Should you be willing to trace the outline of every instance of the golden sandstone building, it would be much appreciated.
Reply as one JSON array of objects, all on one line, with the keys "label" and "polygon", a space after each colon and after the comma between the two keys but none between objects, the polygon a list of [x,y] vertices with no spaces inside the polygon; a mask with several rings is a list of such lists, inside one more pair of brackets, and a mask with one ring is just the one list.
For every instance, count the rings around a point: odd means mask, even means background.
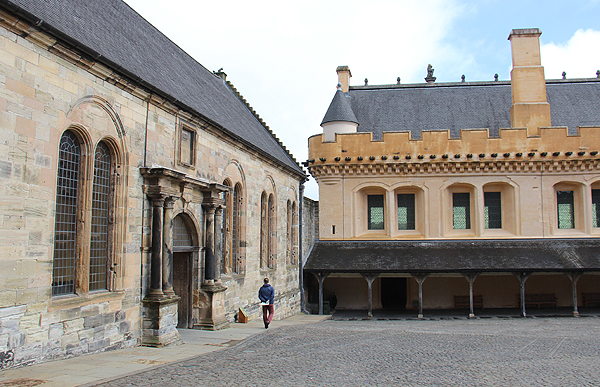
[{"label": "golden sandstone building", "polygon": [[257,291],[266,275],[276,287],[277,319],[300,311],[299,260],[303,170],[220,71],[209,72],[120,0],[98,1],[65,0],[56,1],[1,0],[0,5],[0,178],[0,364],[2,368],[134,345],[164,345],[180,341],[177,328],[219,329],[234,321],[240,307],[252,318],[259,316]]},{"label": "golden sandstone building", "polygon": [[546,80],[541,62],[538,29],[520,29],[511,31],[512,63],[511,81],[469,82],[436,84],[431,65],[425,83],[405,85],[349,86],[350,68],[338,66],[339,87],[323,120],[323,133],[310,137],[308,169],[319,185],[319,239],[312,249],[304,270],[319,279],[311,291],[320,304],[334,293],[338,309],[367,309],[370,316],[373,308],[415,308],[421,318],[424,309],[467,308],[473,317],[474,307],[511,308],[537,306],[572,307],[576,316],[580,306],[597,306],[600,301],[600,107],[600,75],[590,79]]}]

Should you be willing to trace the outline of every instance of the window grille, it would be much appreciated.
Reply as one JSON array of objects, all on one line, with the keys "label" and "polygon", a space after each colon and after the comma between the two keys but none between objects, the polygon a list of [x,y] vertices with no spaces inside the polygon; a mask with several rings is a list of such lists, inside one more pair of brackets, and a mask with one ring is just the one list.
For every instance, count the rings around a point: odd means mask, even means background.
[{"label": "window grille", "polygon": [[237,183],[233,191],[232,210],[232,229],[231,231],[232,245],[231,249],[232,253],[232,268],[234,272],[239,272],[238,264],[239,246],[239,224],[240,198],[240,187]]},{"label": "window grille", "polygon": [[107,288],[106,281],[108,254],[109,222],[109,210],[111,191],[111,157],[109,148],[105,143],[100,142],[97,147],[95,154],[92,206],[91,241],[90,250],[89,290],[98,290]]},{"label": "window grille", "polygon": [[571,229],[575,228],[574,219],[574,191],[557,191],[557,202],[558,224],[558,229]]},{"label": "window grille", "polygon": [[397,197],[398,206],[397,210],[398,214],[398,230],[415,230],[415,194],[398,194]]},{"label": "window grille", "polygon": [[471,229],[470,220],[470,193],[453,193],[453,229]]},{"label": "window grille", "polygon": [[173,247],[193,247],[194,245],[190,232],[182,216],[178,214],[173,220]]},{"label": "window grille", "polygon": [[52,295],[74,294],[74,278],[76,254],[77,218],[79,179],[79,169],[81,154],[79,142],[72,132],[66,131],[61,138],[59,146],[59,159],[57,175],[55,222],[55,235],[53,265]]},{"label": "window grille", "polygon": [[384,195],[368,195],[368,230],[384,230]]},{"label": "window grille", "polygon": [[593,227],[600,227],[600,189],[592,189],[592,209]]},{"label": "window grille", "polygon": [[268,234],[268,220],[267,201],[267,197],[265,191],[261,196],[261,222],[260,245],[260,269],[267,269],[267,258],[268,250],[267,246]]},{"label": "window grille", "polygon": [[502,229],[502,221],[501,196],[501,192],[484,192],[484,207],[485,229]]}]

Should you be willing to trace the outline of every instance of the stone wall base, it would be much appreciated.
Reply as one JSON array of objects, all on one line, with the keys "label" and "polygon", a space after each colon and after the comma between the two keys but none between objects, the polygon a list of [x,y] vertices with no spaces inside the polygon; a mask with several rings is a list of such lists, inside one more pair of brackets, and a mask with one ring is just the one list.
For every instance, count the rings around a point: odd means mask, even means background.
[{"label": "stone wall base", "polygon": [[142,345],[147,346],[160,347],[170,345],[182,344],[181,338],[177,330],[178,318],[178,305],[179,297],[173,297],[155,300],[145,298],[142,302],[143,306],[142,311],[143,318],[142,327]]},{"label": "stone wall base", "polygon": [[217,330],[223,329],[229,327],[229,322],[226,317],[225,300],[225,290],[228,288],[221,286],[203,286],[201,290],[204,297],[203,307],[200,308],[199,319],[197,324],[194,324],[194,329]]}]

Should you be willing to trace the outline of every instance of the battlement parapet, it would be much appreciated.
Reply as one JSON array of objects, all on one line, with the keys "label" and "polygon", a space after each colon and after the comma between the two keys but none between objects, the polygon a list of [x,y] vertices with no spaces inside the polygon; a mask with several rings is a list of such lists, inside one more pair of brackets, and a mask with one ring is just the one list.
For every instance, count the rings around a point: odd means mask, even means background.
[{"label": "battlement parapet", "polygon": [[510,158],[518,157],[539,158],[549,157],[569,158],[575,156],[595,156],[600,149],[600,126],[584,126],[578,128],[577,134],[569,134],[567,127],[556,127],[540,128],[540,135],[528,136],[526,128],[499,129],[499,136],[489,136],[489,129],[464,129],[460,131],[460,137],[454,138],[450,136],[449,130],[422,131],[420,139],[413,139],[410,132],[384,132],[381,140],[373,140],[373,134],[368,132],[337,134],[334,141],[324,142],[322,134],[309,137],[309,163],[317,161],[330,163],[337,162],[353,163],[362,162],[382,162],[400,160],[404,162],[443,161],[467,161],[484,158]]}]

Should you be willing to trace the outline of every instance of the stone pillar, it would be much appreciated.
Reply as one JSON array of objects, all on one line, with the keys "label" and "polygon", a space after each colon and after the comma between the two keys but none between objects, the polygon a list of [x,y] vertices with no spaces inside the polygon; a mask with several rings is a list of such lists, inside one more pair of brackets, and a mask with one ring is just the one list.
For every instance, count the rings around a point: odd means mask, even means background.
[{"label": "stone pillar", "polygon": [[377,277],[379,273],[361,273],[361,274],[366,280],[368,284],[368,312],[367,316],[370,320],[373,316],[372,311],[373,310],[372,293],[372,284]]},{"label": "stone pillar", "polygon": [[462,273],[465,278],[469,283],[469,291],[470,305],[470,309],[469,318],[475,318],[474,311],[473,288],[474,282],[478,276],[480,274],[478,273]]},{"label": "stone pillar", "polygon": [[206,227],[204,252],[205,250],[205,273],[203,286],[214,286],[215,282],[215,268],[214,245],[214,234],[215,236],[214,228],[215,224],[214,220],[215,216],[215,207],[211,205],[204,206],[205,212],[205,221]]},{"label": "stone pillar", "polygon": [[175,198],[170,197],[165,200],[164,207],[163,230],[162,271],[162,289],[165,296],[170,297],[176,296],[173,288],[173,232],[172,228],[173,222],[173,207]]},{"label": "stone pillar", "polygon": [[531,274],[531,272],[514,272],[513,275],[514,275],[519,279],[520,283],[520,291],[521,307],[522,317],[526,317],[525,293],[525,283]]},{"label": "stone pillar", "polygon": [[151,275],[150,288],[147,298],[156,299],[164,298],[164,294],[162,290],[162,239],[163,213],[164,197],[157,197],[151,198],[153,206],[152,231]]},{"label": "stone pillar", "polygon": [[[221,283],[221,268],[223,263],[222,250],[223,226],[223,206],[218,206],[215,210],[215,222],[214,245],[214,259],[215,263],[214,280],[215,284],[220,285]],[[232,265],[235,265],[235,260],[238,257],[232,257]]]}]

